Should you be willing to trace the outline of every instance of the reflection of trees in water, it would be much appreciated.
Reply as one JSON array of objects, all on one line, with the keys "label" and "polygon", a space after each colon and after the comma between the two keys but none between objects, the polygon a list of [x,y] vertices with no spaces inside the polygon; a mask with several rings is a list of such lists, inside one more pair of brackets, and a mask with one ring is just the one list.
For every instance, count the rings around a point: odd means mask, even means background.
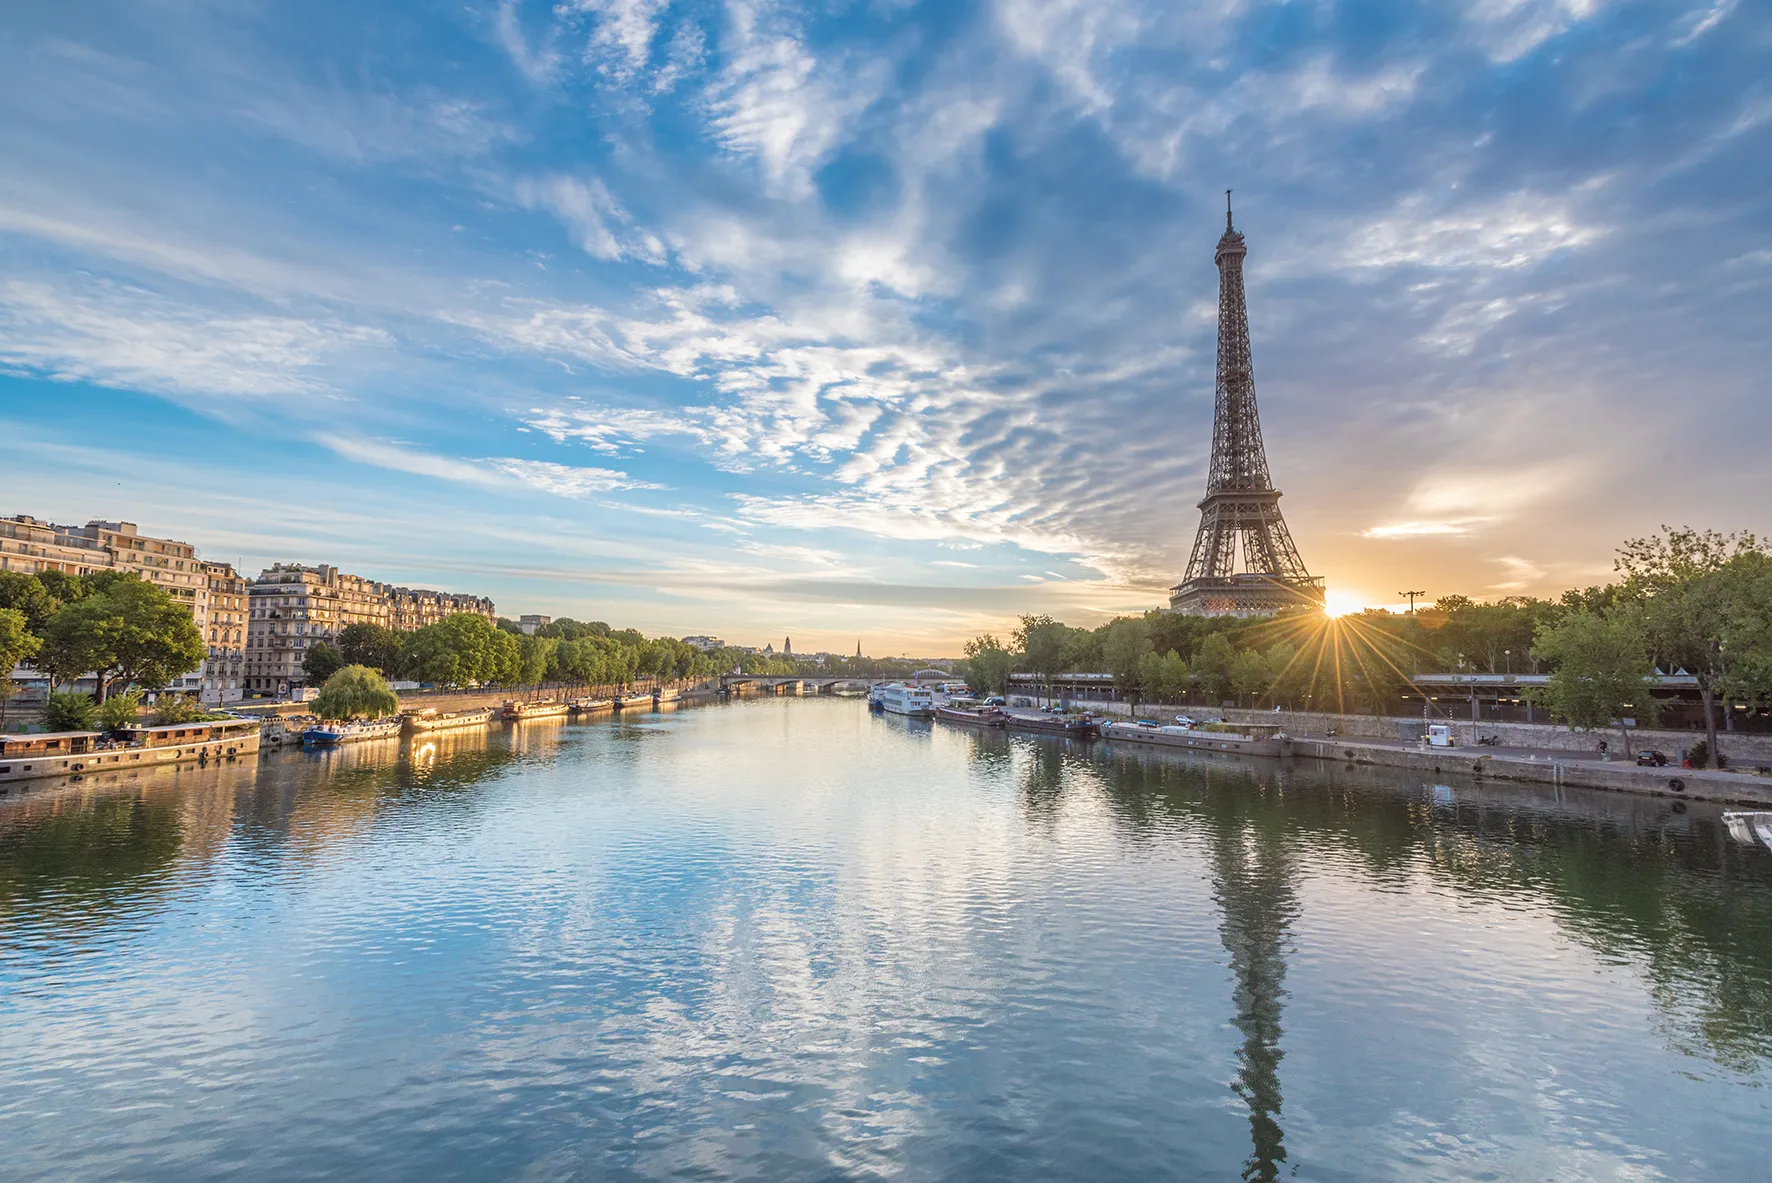
[{"label": "reflection of trees in water", "polygon": [[1244,812],[1265,832],[1290,834],[1298,857],[1325,864],[1343,863],[1348,852],[1365,874],[1390,887],[1425,873],[1471,897],[1548,906],[1568,935],[1610,958],[1630,957],[1642,968],[1671,1044],[1729,1067],[1748,1072],[1772,1059],[1772,857],[1728,840],[1713,809],[1661,799],[1595,792],[1554,794],[1547,788],[1499,784],[1456,787],[1435,804],[1431,786],[1394,773],[1301,763],[1280,770],[1223,764],[1178,754],[1113,749],[1107,759],[1115,816],[1139,840],[1179,822],[1217,826],[1227,811]]},{"label": "reflection of trees in water", "polygon": [[505,742],[481,732],[440,742],[414,760],[398,742],[371,741],[322,752],[285,751],[211,768],[183,765],[93,778],[87,783],[53,782],[0,809],[0,922],[29,906],[34,921],[68,927],[105,924],[116,916],[153,910],[177,863],[201,866],[226,852],[245,862],[281,863],[320,854],[331,845],[358,837],[391,800],[419,798],[425,808],[438,809],[474,799],[471,790],[514,759]]},{"label": "reflection of trees in water", "polygon": [[45,903],[64,921],[107,918],[117,895],[126,889],[134,894],[149,890],[179,857],[184,841],[178,804],[163,795],[119,793],[81,801],[69,809],[16,807],[0,815],[0,913],[11,915],[30,902],[35,913]]},{"label": "reflection of trees in water", "polygon": [[1049,826],[1057,821],[1069,778],[1088,769],[1087,748],[1073,740],[1057,737],[1021,735],[1004,739],[1008,759],[1019,764],[1017,784],[1024,812],[1028,818]]}]

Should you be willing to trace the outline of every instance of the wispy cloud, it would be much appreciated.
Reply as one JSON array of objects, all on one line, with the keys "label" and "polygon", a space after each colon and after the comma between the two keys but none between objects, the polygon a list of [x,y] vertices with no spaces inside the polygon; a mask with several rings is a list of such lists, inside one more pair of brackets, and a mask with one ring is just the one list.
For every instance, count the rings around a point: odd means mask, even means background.
[{"label": "wispy cloud", "polygon": [[570,466],[553,462],[504,457],[480,458],[457,458],[430,453],[395,443],[325,434],[317,441],[348,460],[400,472],[505,491],[521,486],[556,496],[575,498],[617,490],[660,489],[661,485],[635,480],[623,472],[609,469]]}]

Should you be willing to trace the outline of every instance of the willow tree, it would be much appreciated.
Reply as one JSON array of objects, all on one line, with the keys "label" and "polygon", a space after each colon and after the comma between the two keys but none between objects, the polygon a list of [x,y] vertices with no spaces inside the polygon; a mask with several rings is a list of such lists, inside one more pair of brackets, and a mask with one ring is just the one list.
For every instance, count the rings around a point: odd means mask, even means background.
[{"label": "willow tree", "polygon": [[376,719],[396,714],[399,708],[398,699],[386,680],[378,672],[361,665],[349,665],[332,674],[313,701],[314,712],[322,718],[331,720]]}]

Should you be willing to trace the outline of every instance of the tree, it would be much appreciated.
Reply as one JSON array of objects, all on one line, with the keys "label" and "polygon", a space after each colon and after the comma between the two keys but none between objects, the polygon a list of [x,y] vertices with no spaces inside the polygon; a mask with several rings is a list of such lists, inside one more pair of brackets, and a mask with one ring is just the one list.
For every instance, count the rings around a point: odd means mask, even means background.
[{"label": "tree", "polygon": [[399,631],[371,623],[359,622],[348,625],[338,633],[337,650],[342,664],[359,664],[380,670],[385,676],[392,676],[400,672],[399,666],[403,637]]},{"label": "tree", "polygon": [[983,634],[967,642],[964,647],[966,658],[965,676],[968,684],[973,690],[989,694],[1002,694],[1006,692],[1014,661],[1013,655],[1002,647],[995,635]]},{"label": "tree", "polygon": [[93,590],[90,580],[70,575],[58,570],[48,569],[36,573],[35,578],[58,607],[83,599]]},{"label": "tree", "polygon": [[154,724],[161,726],[185,724],[201,720],[206,714],[195,696],[187,694],[168,694],[161,695],[155,705]]},{"label": "tree", "polygon": [[1189,683],[1189,672],[1187,664],[1176,651],[1171,650],[1165,654],[1160,655],[1154,652],[1145,653],[1139,662],[1139,681],[1144,693],[1156,700],[1169,701],[1179,698],[1186,693]]},{"label": "tree", "polygon": [[518,670],[514,679],[520,686],[539,687],[544,680],[558,642],[555,638],[526,635],[517,638],[519,654]]},{"label": "tree", "polygon": [[1629,540],[1621,547],[1615,568],[1625,577],[1622,594],[1641,614],[1649,649],[1657,663],[1670,672],[1682,668],[1697,679],[1706,724],[1707,752],[1714,766],[1720,766],[1715,714],[1717,700],[1734,690],[1754,664],[1750,655],[1728,645],[1731,622],[1741,616],[1744,597],[1751,599],[1753,580],[1766,553],[1752,533],[1730,534],[1664,526],[1657,536]]},{"label": "tree", "polygon": [[45,634],[38,664],[60,683],[92,670],[98,675],[98,698],[102,703],[112,683],[158,688],[174,678],[198,668],[206,653],[202,637],[189,611],[157,587],[133,577],[110,580],[103,589],[63,606],[53,617]]},{"label": "tree", "polygon": [[96,711],[96,722],[106,730],[117,730],[136,723],[143,696],[140,691],[133,689],[111,695]]},{"label": "tree", "polygon": [[1559,623],[1541,625],[1533,650],[1535,657],[1555,665],[1545,688],[1533,695],[1552,715],[1574,729],[1595,730],[1617,721],[1628,743],[1622,720],[1633,707],[1639,716],[1651,722],[1659,708],[1648,692],[1648,679],[1653,671],[1643,631],[1637,621],[1622,613],[1606,615],[1578,611],[1566,614]]},{"label": "tree", "polygon": [[1232,693],[1232,665],[1235,655],[1228,637],[1221,633],[1215,633],[1205,639],[1190,666],[1210,702],[1221,702]]},{"label": "tree", "polygon": [[1236,653],[1231,660],[1228,671],[1228,679],[1232,692],[1240,704],[1246,697],[1254,705],[1253,700],[1268,690],[1271,680],[1268,662],[1261,653],[1253,649],[1245,649]]},{"label": "tree", "polygon": [[1280,640],[1269,646],[1264,655],[1268,679],[1267,694],[1277,706],[1282,699],[1295,700],[1303,690],[1306,680],[1306,670],[1303,663],[1299,661],[1296,649],[1288,642]]},{"label": "tree", "polygon": [[453,686],[475,683],[515,684],[520,672],[518,635],[502,630],[483,617],[473,614],[457,614],[406,635],[400,665],[408,675],[424,681]]},{"label": "tree", "polygon": [[95,719],[96,705],[90,695],[76,691],[58,691],[50,694],[45,704],[43,715],[45,727],[51,732],[72,731],[91,731],[95,729]]},{"label": "tree", "polygon": [[362,665],[348,665],[332,674],[313,701],[314,712],[320,717],[328,720],[375,719],[396,714],[399,709],[398,698],[382,675]]},{"label": "tree", "polygon": [[11,571],[0,571],[0,609],[13,609],[23,614],[26,630],[40,637],[60,604],[46,589],[42,581],[29,575]]},{"label": "tree", "polygon": [[15,607],[0,607],[0,731],[4,730],[7,708],[15,688],[11,676],[15,666],[35,656],[42,642],[28,627],[29,620],[25,612]]},{"label": "tree", "polygon": [[1129,696],[1136,706],[1141,688],[1141,662],[1152,650],[1150,624],[1142,618],[1127,618],[1113,621],[1106,629],[1101,643],[1102,659],[1107,671],[1113,676],[1116,687]]},{"label": "tree", "polygon": [[317,641],[305,651],[302,663],[303,672],[310,685],[322,685],[338,670],[350,663],[345,660],[338,649],[324,641]]},{"label": "tree", "polygon": [[1029,670],[1039,676],[1043,687],[1049,691],[1052,678],[1067,668],[1073,645],[1070,634],[1074,631],[1044,615],[1023,615],[1013,637],[1014,642]]}]

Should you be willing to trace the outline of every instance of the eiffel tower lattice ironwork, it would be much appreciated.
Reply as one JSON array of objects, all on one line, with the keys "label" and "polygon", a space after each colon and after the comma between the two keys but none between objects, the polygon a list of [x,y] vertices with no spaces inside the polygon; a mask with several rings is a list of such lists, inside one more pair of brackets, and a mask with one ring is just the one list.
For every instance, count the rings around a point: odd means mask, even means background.
[{"label": "eiffel tower lattice ironwork", "polygon": [[[1322,607],[1324,600],[1323,581],[1308,574],[1277,505],[1281,493],[1272,486],[1257,412],[1243,271],[1247,250],[1243,235],[1233,228],[1228,191],[1226,229],[1217,246],[1215,261],[1220,273],[1215,411],[1210,473],[1199,527],[1184,581],[1172,589],[1171,610],[1192,615],[1269,615],[1289,607]],[[1243,570],[1238,571],[1239,541]]]}]

